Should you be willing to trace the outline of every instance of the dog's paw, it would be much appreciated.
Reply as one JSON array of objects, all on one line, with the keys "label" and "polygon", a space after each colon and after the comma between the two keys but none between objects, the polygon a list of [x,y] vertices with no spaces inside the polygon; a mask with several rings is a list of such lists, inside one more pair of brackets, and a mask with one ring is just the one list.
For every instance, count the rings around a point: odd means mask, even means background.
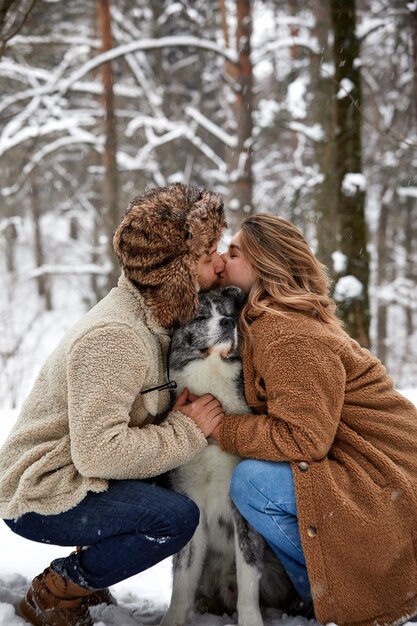
[{"label": "dog's paw", "polygon": [[187,614],[183,611],[177,610],[173,610],[169,609],[165,615],[160,623],[160,626],[184,626],[187,620]]},{"label": "dog's paw", "polygon": [[238,612],[238,626],[264,626],[264,624],[260,611],[255,608],[252,608],[247,610],[242,611],[242,610]]}]

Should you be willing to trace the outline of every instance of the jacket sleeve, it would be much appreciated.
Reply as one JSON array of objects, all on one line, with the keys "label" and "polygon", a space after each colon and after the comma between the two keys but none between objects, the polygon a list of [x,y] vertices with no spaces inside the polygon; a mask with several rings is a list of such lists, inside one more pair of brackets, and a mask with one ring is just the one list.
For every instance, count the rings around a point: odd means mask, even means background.
[{"label": "jacket sleeve", "polygon": [[222,422],[220,433],[220,445],[225,451],[234,453],[246,458],[265,460],[295,462],[303,460],[316,461],[323,459],[328,453],[333,443],[340,419],[345,393],[345,370],[339,355],[317,340],[306,337],[298,337],[271,343],[258,359],[254,353],[255,367],[265,383],[267,412],[260,415],[227,415]]},{"label": "jacket sleeve", "polygon": [[134,401],[143,386],[147,370],[148,353],[141,339],[127,326],[115,325],[92,330],[76,341],[68,356],[67,376],[68,380],[68,409],[72,459],[78,471],[84,476],[109,479],[136,479],[154,476],[186,462],[207,445],[205,436],[192,420],[179,411],[171,412],[161,425],[146,425],[142,427],[129,427],[130,413]]}]

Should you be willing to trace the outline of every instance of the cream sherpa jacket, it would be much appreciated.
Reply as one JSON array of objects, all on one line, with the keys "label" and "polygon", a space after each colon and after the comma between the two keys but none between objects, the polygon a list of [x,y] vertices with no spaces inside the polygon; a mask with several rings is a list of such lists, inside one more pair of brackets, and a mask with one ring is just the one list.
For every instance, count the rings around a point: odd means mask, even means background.
[{"label": "cream sherpa jacket", "polygon": [[138,290],[122,275],[117,286],[68,332],[44,365],[13,429],[0,452],[0,517],[16,518],[27,512],[54,514],[66,511],[80,502],[89,491],[100,492],[106,490],[109,479],[138,479],[154,476],[188,461],[207,444],[205,436],[192,420],[179,411],[170,412],[161,425],[152,424],[154,416],[168,408],[169,396],[168,391],[156,391],[141,396],[141,391],[166,382],[165,363],[170,339],[166,331],[160,326],[147,308]]}]

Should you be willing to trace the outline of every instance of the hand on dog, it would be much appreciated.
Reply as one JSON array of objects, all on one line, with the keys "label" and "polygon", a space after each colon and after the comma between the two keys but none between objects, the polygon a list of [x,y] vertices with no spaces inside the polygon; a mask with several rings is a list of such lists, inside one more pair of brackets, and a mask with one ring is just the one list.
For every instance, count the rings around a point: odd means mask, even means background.
[{"label": "hand on dog", "polygon": [[223,408],[220,402],[209,393],[199,397],[190,393],[186,387],[178,397],[172,410],[178,410],[191,418],[202,431],[206,437],[210,436],[221,420],[224,416]]}]

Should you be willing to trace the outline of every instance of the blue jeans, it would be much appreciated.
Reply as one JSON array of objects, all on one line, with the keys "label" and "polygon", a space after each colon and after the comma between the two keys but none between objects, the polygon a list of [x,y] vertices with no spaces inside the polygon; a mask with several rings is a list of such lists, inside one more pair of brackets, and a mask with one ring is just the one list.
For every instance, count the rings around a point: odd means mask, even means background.
[{"label": "blue jeans", "polygon": [[100,493],[90,493],[75,507],[63,513],[55,515],[26,514],[16,520],[3,520],[15,533],[30,540],[64,546],[89,546],[87,549],[53,561],[52,566],[59,573],[77,584],[90,589],[100,589],[114,584],[146,569],[177,552],[190,540],[199,522],[199,511],[197,506],[185,496],[144,481],[134,480],[109,481],[108,491]]},{"label": "blue jeans", "polygon": [[253,460],[244,460],[236,468],[232,477],[231,486],[231,498],[242,515],[266,540],[280,560],[300,596],[305,600],[311,601],[311,591],[298,526],[297,511],[292,470],[288,463],[280,462],[269,462]]}]

